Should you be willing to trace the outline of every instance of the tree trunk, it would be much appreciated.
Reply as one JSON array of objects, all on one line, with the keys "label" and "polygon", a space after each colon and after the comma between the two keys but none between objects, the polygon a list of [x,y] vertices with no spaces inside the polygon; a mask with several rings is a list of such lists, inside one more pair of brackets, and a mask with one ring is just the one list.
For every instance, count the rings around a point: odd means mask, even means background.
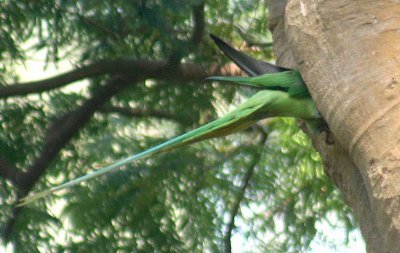
[{"label": "tree trunk", "polygon": [[317,106],[324,117],[333,136],[334,144],[326,141],[325,132],[312,136],[314,145],[324,159],[325,170],[342,192],[347,203],[351,206],[358,221],[369,252],[400,252],[400,104],[400,5],[398,1],[356,0],[270,0],[269,8],[270,18],[270,28],[273,33],[276,53],[279,65],[299,68]]}]

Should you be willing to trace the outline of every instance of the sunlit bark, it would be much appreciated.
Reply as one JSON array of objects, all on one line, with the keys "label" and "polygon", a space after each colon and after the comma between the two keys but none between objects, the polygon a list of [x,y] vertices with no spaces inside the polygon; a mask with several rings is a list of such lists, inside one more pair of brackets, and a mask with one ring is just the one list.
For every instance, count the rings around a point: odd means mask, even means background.
[{"label": "sunlit bark", "polygon": [[270,27],[274,34],[275,48],[279,63],[286,66],[299,68],[320,111],[326,120],[334,137],[335,144],[327,143],[323,133],[313,137],[314,145],[324,158],[325,170],[342,192],[347,202],[352,208],[358,220],[367,245],[368,252],[400,252],[400,145],[400,82],[400,5],[398,1],[371,1],[337,0],[333,1],[299,0],[271,0],[270,5]]}]

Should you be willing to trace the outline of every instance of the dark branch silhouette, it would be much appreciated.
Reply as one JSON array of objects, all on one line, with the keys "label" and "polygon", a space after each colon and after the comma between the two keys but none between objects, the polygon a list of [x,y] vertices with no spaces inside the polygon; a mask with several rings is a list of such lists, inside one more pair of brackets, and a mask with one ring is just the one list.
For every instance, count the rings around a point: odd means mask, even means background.
[{"label": "dark branch silhouette", "polygon": [[[17,201],[28,194],[35,184],[48,168],[49,166],[59,153],[79,131],[90,119],[94,112],[103,106],[114,95],[133,82],[135,80],[125,77],[120,76],[111,80],[81,106],[75,110],[64,115],[55,121],[52,126],[49,127],[44,142],[46,143],[38,157],[30,167],[25,171],[18,172],[16,178],[16,182],[18,189],[18,197]],[[8,241],[12,233],[13,228],[21,208],[19,207],[15,207],[11,218],[6,225],[3,231],[3,237],[5,241]]]},{"label": "dark branch silhouette", "polygon": [[0,156],[0,177],[2,177],[10,181],[15,184],[16,184],[16,179],[18,171],[17,168],[12,165],[6,158],[1,155]]},{"label": "dark branch silhouette", "polygon": [[36,81],[21,83],[16,83],[0,87],[0,98],[5,98],[15,96],[22,96],[33,93],[39,93],[63,87],[74,82],[85,79],[107,74],[119,74],[129,76],[138,76],[156,79],[176,80],[187,81],[185,80],[197,81],[204,80],[208,75],[204,69],[195,64],[188,63],[182,64],[172,72],[162,71],[168,66],[167,61],[120,59],[115,60],[102,60],[50,78]]},{"label": "dark branch silhouette", "polygon": [[205,1],[200,1],[197,5],[193,6],[193,18],[194,26],[191,40],[192,44],[196,47],[200,44],[204,35],[205,25],[204,3],[204,2]]},{"label": "dark branch silhouette", "polygon": [[138,109],[128,107],[108,106],[104,106],[100,111],[100,112],[109,113],[117,113],[123,115],[127,117],[152,117],[162,119],[166,119],[175,121],[179,121],[175,115],[165,112],[156,110],[152,110]]},{"label": "dark branch silhouette", "polygon": [[[0,156],[0,175],[14,183],[17,187],[17,202],[29,193],[40,178],[46,171],[62,149],[75,137],[96,111],[109,112],[116,112],[130,117],[149,116],[177,120],[174,116],[160,111],[148,111],[128,108],[105,106],[108,101],[116,94],[133,83],[148,79],[188,81],[202,81],[211,74],[198,65],[189,63],[180,63],[181,59],[200,44],[204,34],[205,25],[204,2],[202,1],[193,7],[193,19],[194,25],[191,38],[186,43],[190,45],[189,50],[176,49],[183,50],[168,60],[148,60],[142,59],[138,60],[128,59],[103,60],[95,62],[47,79],[23,83],[16,83],[0,87],[0,98],[6,98],[14,96],[22,96],[33,93],[40,93],[60,88],[77,81],[107,74],[112,75],[111,79],[90,98],[85,101],[79,108],[63,115],[54,121],[46,131],[43,148],[37,158],[27,170],[18,170]],[[4,225],[2,237],[7,242],[11,237],[17,219],[22,207],[14,207],[10,220]]]},{"label": "dark branch silhouette", "polygon": [[[245,192],[249,184],[251,178],[258,163],[260,159],[262,154],[261,152],[257,152],[254,156],[253,160],[242,180],[241,186],[235,198],[231,209],[229,215],[230,215],[230,219],[227,226],[227,230],[225,234],[224,239],[225,253],[231,253],[232,249],[231,242],[232,233],[235,226],[235,219],[239,211],[240,205],[244,197]],[[259,144],[264,144],[268,136],[264,131],[260,131],[262,132],[262,137]]]},{"label": "dark branch silhouette", "polygon": [[274,43],[270,42],[265,42],[259,41],[251,35],[247,34],[247,32],[241,27],[237,25],[235,25],[236,30],[241,38],[246,42],[247,47],[253,47],[253,46],[261,48],[268,47],[272,47]]},{"label": "dark branch silhouette", "polygon": [[[177,62],[172,61],[140,60],[125,59],[109,60],[102,60],[50,78],[38,81],[23,83],[17,83],[6,86],[0,87],[0,98],[7,98],[13,96],[21,96],[33,93],[39,93],[59,88],[79,80],[109,74],[117,76],[113,78],[93,96],[85,102],[79,108],[60,117],[47,129],[43,149],[31,166],[25,171],[19,171],[0,158],[0,175],[16,184],[18,191],[17,201],[28,194],[39,179],[46,171],[59,153],[91,118],[95,111],[108,110],[104,105],[116,94],[133,82],[151,79],[189,81],[202,81],[210,74],[198,65],[189,63],[180,63],[180,59],[189,52],[184,50],[183,54],[178,54]],[[205,23],[204,18],[204,2],[193,7],[194,25],[191,42],[197,47],[201,42],[204,32]],[[21,207],[15,207],[10,219],[3,229],[3,237],[6,242],[10,239],[17,218],[20,212]],[[114,111],[132,116],[145,116],[145,111],[112,107]],[[173,116],[160,112],[152,111],[151,115],[176,120]]]}]

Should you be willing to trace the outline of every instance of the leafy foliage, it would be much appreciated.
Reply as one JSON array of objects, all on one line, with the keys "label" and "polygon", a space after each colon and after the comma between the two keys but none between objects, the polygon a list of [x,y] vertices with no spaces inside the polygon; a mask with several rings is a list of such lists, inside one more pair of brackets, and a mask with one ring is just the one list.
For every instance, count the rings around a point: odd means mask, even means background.
[{"label": "leafy foliage", "polygon": [[[254,166],[254,172],[244,196],[238,216],[246,225],[235,229],[246,231],[248,237],[259,241],[258,249],[247,249],[256,252],[297,252],[306,250],[317,233],[316,223],[328,219],[333,212],[350,231],[356,227],[349,211],[331,182],[323,173],[321,161],[307,138],[296,126],[292,119],[276,119],[267,121],[240,134],[203,143],[131,165],[121,171],[74,188],[70,191],[41,201],[21,210],[9,239],[17,252],[67,251],[74,252],[221,252],[229,216],[247,171]],[[0,53],[1,85],[5,87],[19,78],[14,69],[15,64],[29,59],[31,53],[43,49],[46,53],[47,64],[55,64],[63,59],[78,59],[72,64],[79,66],[105,59],[127,58],[132,59],[165,60],[180,49],[183,62],[193,62],[207,69],[214,69],[225,65],[228,61],[217,52],[209,39],[204,38],[195,50],[191,44],[193,9],[200,1],[153,0],[139,1],[74,1],[62,0],[58,1],[1,1]],[[58,154],[34,189],[43,190],[53,184],[75,178],[90,171],[103,164],[143,150],[168,138],[208,122],[241,98],[239,88],[192,81],[156,80],[148,78],[134,83],[116,95],[100,110],[95,113],[91,119]],[[44,148],[47,132],[86,101],[112,77],[108,74],[90,79],[89,86],[76,91],[56,90],[46,92],[39,96],[13,97],[1,100],[0,155],[21,171],[27,171]],[[272,57],[271,48],[248,48],[235,30],[234,24],[244,26],[251,34],[268,39],[266,5],[264,1],[223,1],[207,1],[205,8],[206,32],[212,32],[234,43],[254,55]],[[0,187],[1,223],[5,225],[12,216],[17,191],[16,186],[3,178]],[[146,111],[141,117],[133,117],[111,109],[118,107]],[[260,142],[264,134],[269,135],[265,144]]]}]

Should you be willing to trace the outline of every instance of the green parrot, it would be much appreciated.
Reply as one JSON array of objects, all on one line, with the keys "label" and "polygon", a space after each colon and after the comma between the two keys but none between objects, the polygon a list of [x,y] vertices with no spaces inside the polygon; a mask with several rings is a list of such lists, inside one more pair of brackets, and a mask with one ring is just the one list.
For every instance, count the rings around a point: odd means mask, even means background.
[{"label": "green parrot", "polygon": [[226,115],[210,123],[144,151],[121,160],[88,174],[45,191],[30,195],[22,199],[19,205],[25,205],[52,193],[78,184],[82,182],[116,170],[127,164],[142,158],[153,156],[159,153],[173,150],[180,147],[211,138],[225,136],[242,130],[250,126],[259,120],[272,117],[291,117],[298,118],[303,120],[311,125],[315,126],[315,122],[321,122],[321,117],[314,103],[309,95],[307,88],[298,70],[292,70],[276,66],[272,64],[254,59],[241,52],[238,51],[214,35],[210,35],[218,47],[246,73],[252,77],[210,77],[209,80],[219,81],[234,82],[251,86],[260,89],[257,93]]}]

